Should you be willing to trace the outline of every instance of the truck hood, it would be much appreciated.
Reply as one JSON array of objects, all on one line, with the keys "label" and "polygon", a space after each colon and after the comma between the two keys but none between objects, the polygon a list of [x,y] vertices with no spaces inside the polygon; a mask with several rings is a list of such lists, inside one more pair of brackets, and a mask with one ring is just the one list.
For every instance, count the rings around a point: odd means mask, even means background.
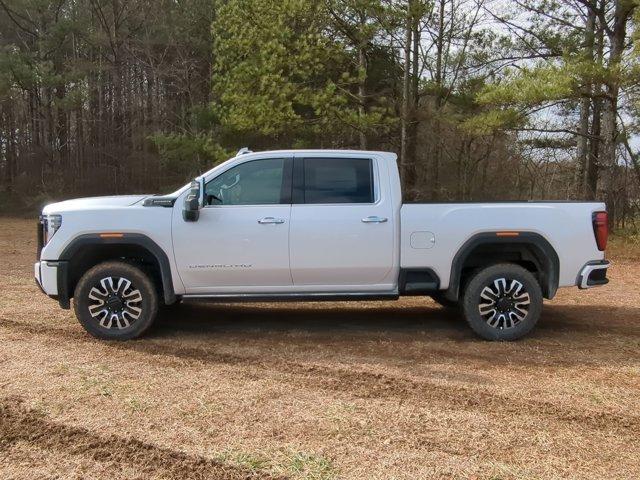
[{"label": "truck hood", "polygon": [[120,207],[126,207],[138,203],[150,195],[123,195],[121,196],[113,196],[93,197],[73,199],[50,204],[44,207],[43,214],[52,214],[89,209],[96,209]]}]

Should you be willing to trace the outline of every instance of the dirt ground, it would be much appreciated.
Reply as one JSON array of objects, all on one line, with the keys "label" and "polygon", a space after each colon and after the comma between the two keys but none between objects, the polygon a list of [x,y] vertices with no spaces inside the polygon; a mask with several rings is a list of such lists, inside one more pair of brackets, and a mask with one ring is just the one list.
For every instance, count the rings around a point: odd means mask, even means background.
[{"label": "dirt ground", "polygon": [[458,315],[417,297],[396,302],[229,305],[186,304],[163,313],[151,333],[141,340],[122,343],[104,343],[87,336],[73,316],[38,291],[31,275],[35,252],[35,222],[0,218],[0,280],[0,479],[72,478],[175,478],[412,479],[435,478],[529,479],[538,478],[640,478],[640,262],[621,256],[610,271],[611,285],[590,291],[564,290],[545,309],[538,328],[528,339],[513,343],[489,343],[476,339]]}]

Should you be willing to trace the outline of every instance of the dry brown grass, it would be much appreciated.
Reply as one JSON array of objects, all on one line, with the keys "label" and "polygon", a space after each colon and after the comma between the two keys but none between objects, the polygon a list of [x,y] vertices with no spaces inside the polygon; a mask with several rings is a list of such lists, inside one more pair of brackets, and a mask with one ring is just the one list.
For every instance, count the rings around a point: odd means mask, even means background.
[{"label": "dry brown grass", "polygon": [[625,260],[640,261],[640,234],[635,231],[621,231],[610,236],[607,251],[615,258]]},{"label": "dry brown grass", "polygon": [[590,291],[564,290],[546,308],[538,329],[526,340],[514,343],[488,343],[476,339],[457,316],[417,297],[394,303],[251,305],[186,305],[165,314],[146,338],[128,343],[104,343],[87,336],[70,313],[39,293],[31,274],[34,253],[33,222],[2,218],[0,234],[2,293],[0,306],[0,478],[307,478],[311,479],[464,478],[640,478],[640,398],[640,323],[639,262],[622,255],[611,270],[611,285]]}]

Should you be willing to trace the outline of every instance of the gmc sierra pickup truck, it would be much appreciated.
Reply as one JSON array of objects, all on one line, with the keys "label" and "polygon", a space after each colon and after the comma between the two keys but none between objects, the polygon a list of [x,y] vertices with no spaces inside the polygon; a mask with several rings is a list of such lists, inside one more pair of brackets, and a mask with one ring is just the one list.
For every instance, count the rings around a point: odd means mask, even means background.
[{"label": "gmc sierra pickup truck", "polygon": [[535,202],[403,204],[396,154],[370,151],[294,150],[253,153],[243,149],[234,158],[222,163],[168,196],[137,195],[76,199],[45,206],[38,227],[38,260],[35,264],[35,277],[42,290],[67,310],[72,300],[78,320],[89,333],[103,339],[125,340],[139,336],[150,327],[160,307],[182,301],[299,301],[397,299],[405,295],[430,296],[444,306],[461,309],[470,327],[485,340],[515,340],[531,331],[541,315],[543,298],[552,299],[560,286],[586,288],[607,284],[605,252],[608,230],[604,203]]}]

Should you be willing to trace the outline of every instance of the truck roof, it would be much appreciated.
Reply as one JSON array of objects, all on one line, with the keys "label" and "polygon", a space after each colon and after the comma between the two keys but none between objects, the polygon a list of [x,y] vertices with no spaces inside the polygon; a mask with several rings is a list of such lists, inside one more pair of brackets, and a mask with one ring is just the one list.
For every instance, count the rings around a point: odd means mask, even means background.
[{"label": "truck roof", "polygon": [[344,149],[286,149],[278,150],[256,151],[252,151],[242,148],[234,158],[248,156],[283,155],[325,154],[328,155],[347,155],[351,154],[366,155],[375,155],[395,160],[397,159],[397,155],[395,153],[386,151],[362,150]]}]

